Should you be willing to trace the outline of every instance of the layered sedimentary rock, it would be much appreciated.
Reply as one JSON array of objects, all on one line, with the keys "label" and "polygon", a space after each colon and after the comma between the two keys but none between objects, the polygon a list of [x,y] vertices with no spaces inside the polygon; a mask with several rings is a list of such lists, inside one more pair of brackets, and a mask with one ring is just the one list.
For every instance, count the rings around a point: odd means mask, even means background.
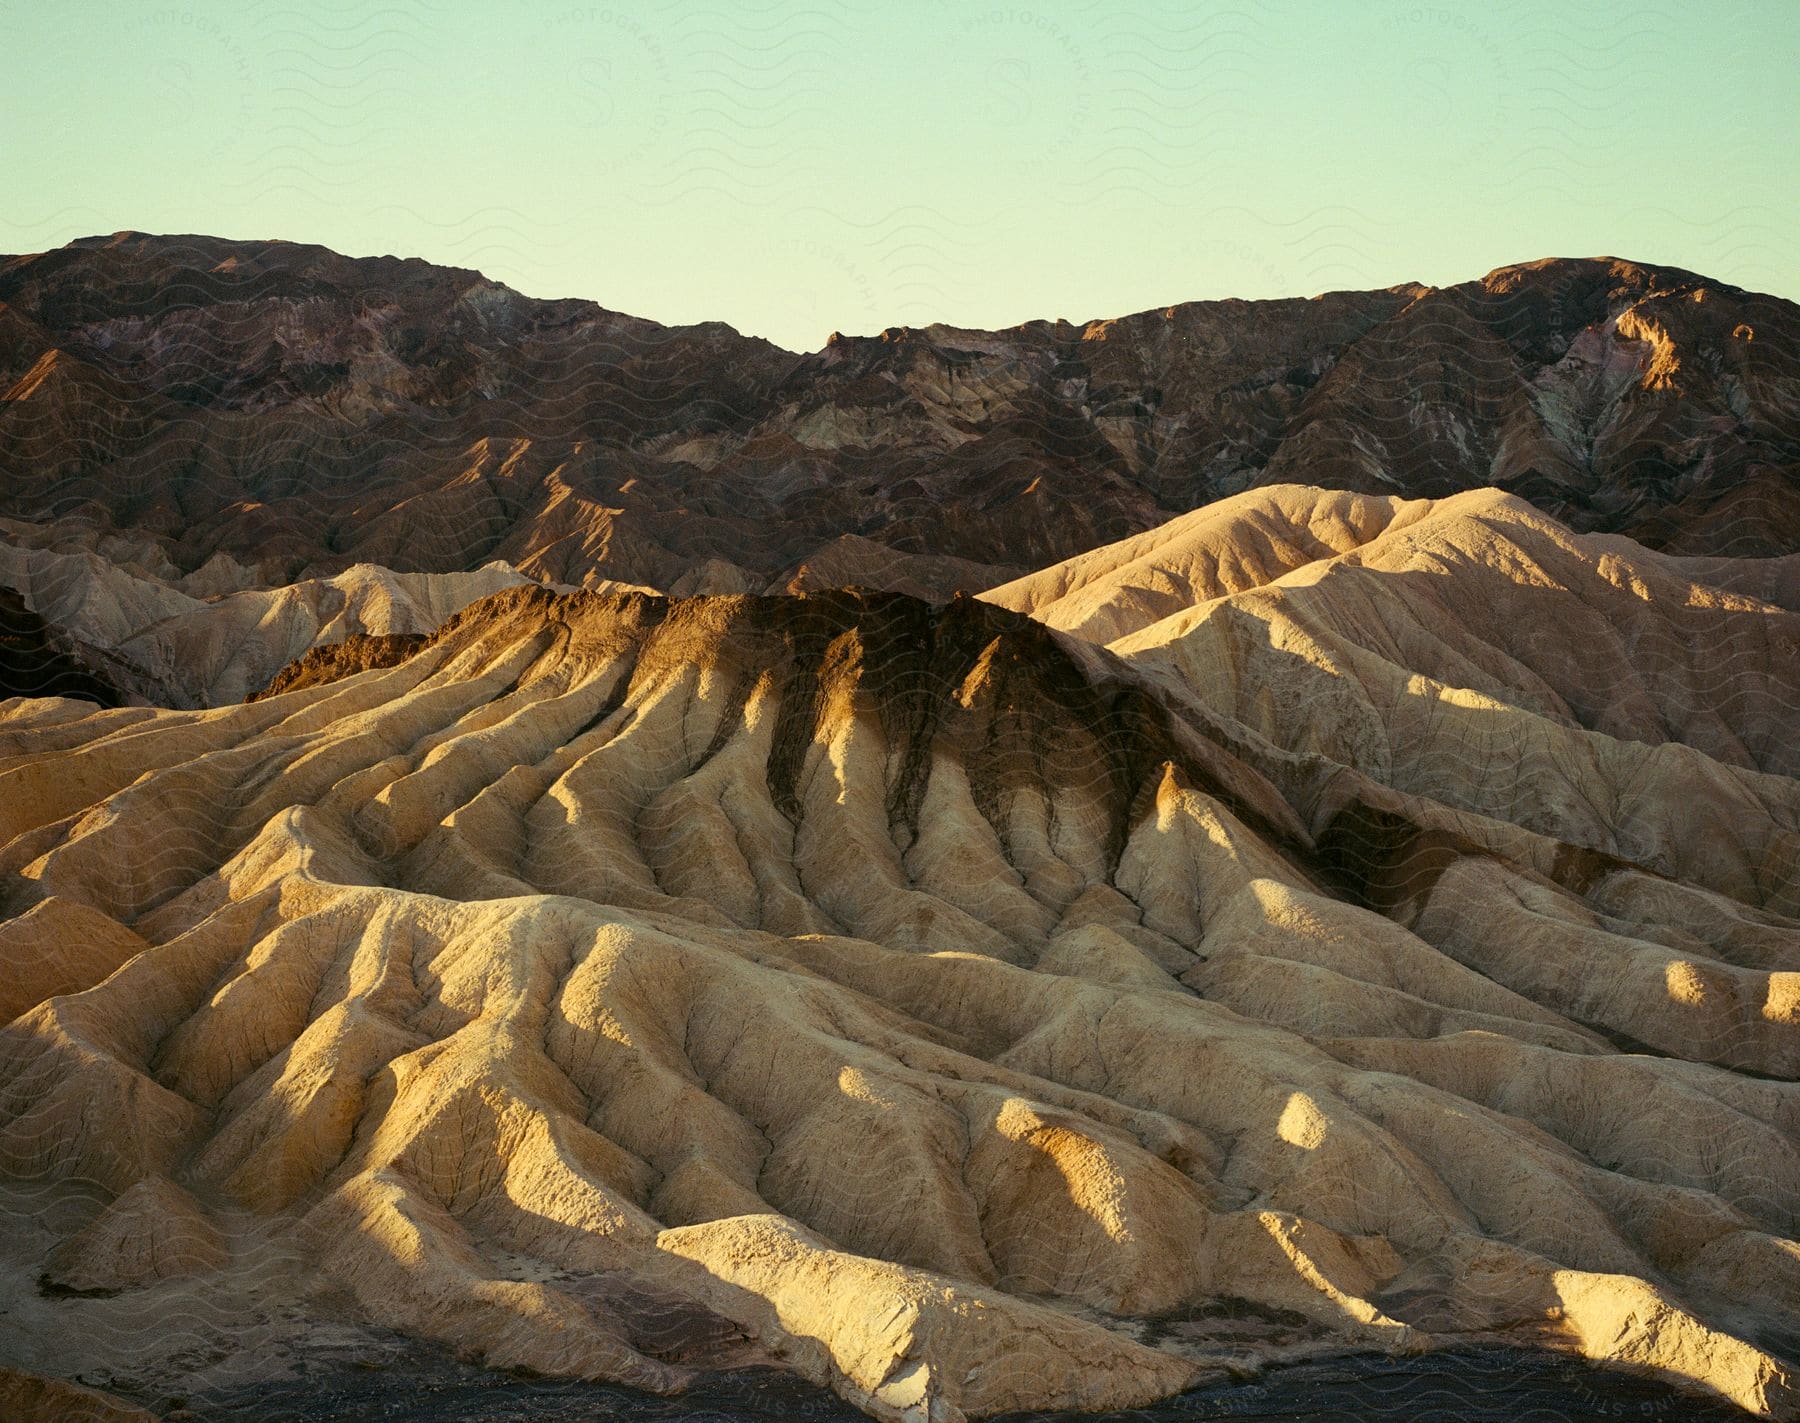
[{"label": "layered sedimentary rock", "polygon": [[1794,621],[1767,566],[1686,560],[1567,530],[1503,494],[1424,502],[1279,489],[1178,527],[978,600],[858,592],[681,598],[509,588],[473,603],[416,646],[317,655],[254,703],[206,711],[0,703],[0,944],[31,973],[0,1036],[0,1167],[31,1198],[47,1277],[111,1295],[70,1304],[99,1312],[283,1259],[282,1290],[510,1365],[675,1390],[708,1361],[777,1361],[888,1419],[1137,1405],[1230,1369],[1323,1348],[1410,1351],[1504,1339],[1649,1369],[1779,1418],[1796,1416],[1790,1344],[1800,1330],[1800,808],[1785,725],[1798,699]]},{"label": "layered sedimentary rock", "polygon": [[997,566],[992,577],[939,570],[957,588],[997,583],[1250,487],[1294,481],[1417,497],[1500,485],[1576,527],[1628,533],[1677,554],[1761,555],[1800,548],[1795,481],[1800,464],[1800,326],[1794,305],[1682,271],[1608,259],[1531,262],[1448,288],[1407,287],[1268,302],[1197,302],[1082,324],[1040,321],[1001,331],[898,327],[794,355],[715,323],[671,329],[575,300],[534,301],[471,272],[392,258],[352,259],[309,245],[123,233],[0,261],[0,513],[160,545],[185,576],[210,566],[255,566],[263,586],[333,575],[358,562],[406,571],[465,572],[500,559],[540,582],[614,581],[668,589],[710,563],[746,570],[746,591],[789,576],[847,534],[878,548],[838,547],[829,578],[878,586],[896,554]]}]

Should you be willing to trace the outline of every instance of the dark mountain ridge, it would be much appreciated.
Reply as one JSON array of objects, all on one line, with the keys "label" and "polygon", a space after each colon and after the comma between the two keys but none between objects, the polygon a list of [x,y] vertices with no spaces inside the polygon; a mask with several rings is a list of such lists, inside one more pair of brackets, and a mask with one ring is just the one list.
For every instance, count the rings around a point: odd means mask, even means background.
[{"label": "dark mountain ridge", "polygon": [[666,587],[706,564],[712,582],[760,588],[847,534],[896,550],[1015,567],[1049,563],[1248,487],[1287,482],[1425,497],[1493,484],[1524,496],[1579,530],[1619,531],[1675,553],[1758,555],[1800,549],[1800,307],[1682,271],[1607,258],[1534,261],[1445,289],[1413,285],[1303,299],[1195,302],[1082,325],[1037,321],[995,333],[938,326],[831,339],[820,352],[796,355],[717,323],[668,328],[575,299],[531,300],[472,271],[394,257],[352,258],[300,244],[122,233],[0,263],[0,514],[37,521],[65,519],[153,536],[182,570],[227,551],[278,581],[366,562],[439,572],[504,558],[534,576],[575,583],[602,578]]}]

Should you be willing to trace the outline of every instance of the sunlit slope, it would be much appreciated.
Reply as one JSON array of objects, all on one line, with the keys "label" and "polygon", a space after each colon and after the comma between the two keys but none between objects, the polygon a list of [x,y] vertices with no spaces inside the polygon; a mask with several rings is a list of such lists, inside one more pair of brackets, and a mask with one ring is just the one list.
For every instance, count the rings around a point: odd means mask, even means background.
[{"label": "sunlit slope", "polygon": [[984,600],[1028,614],[1048,625],[1103,644],[1211,599],[1262,586],[1312,562],[1355,549],[1384,533],[1429,513],[1434,502],[1283,485],[1239,494],[1181,516],[1138,536],[1099,547],[982,593]]},{"label": "sunlit slope", "polygon": [[1521,501],[1487,490],[1438,501],[1401,501],[1290,487],[1231,499],[1140,537],[1043,571],[983,596],[1110,646],[1140,672],[1282,748],[1358,769],[1393,787],[1778,906],[1794,906],[1793,781],[1800,750],[1793,728],[1800,697],[1800,560],[1672,559],[1615,537],[1574,535]]},{"label": "sunlit slope", "polygon": [[204,596],[141,570],[133,572],[91,550],[67,552],[0,541],[0,587],[15,588],[24,604],[74,641],[86,665],[131,698],[176,707],[211,706],[242,701],[309,648],[357,635],[408,635],[432,632],[448,616],[483,595],[526,581],[507,565],[497,562],[469,572],[441,574],[403,573],[361,563],[331,577],[272,587],[246,587]]},{"label": "sunlit slope", "polygon": [[[1664,774],[1684,813],[1733,814],[1730,842],[1668,875],[1582,841],[1572,811],[1495,818],[1468,777],[1364,753],[1350,708],[1319,712],[1320,749],[1284,720],[1329,672],[1294,652],[1268,652],[1271,713],[1230,660],[1251,657],[1249,599],[1299,600],[1331,581],[1294,564],[1274,581],[1151,626],[1112,654],[975,599],[936,608],[893,594],[669,600],[509,589],[470,606],[404,662],[212,712],[97,711],[54,700],[0,703],[0,935],[15,1018],[0,1034],[0,1168],[60,1202],[45,1277],[139,1293],[230,1274],[244,1220],[295,1252],[293,1290],[507,1364],[672,1388],[709,1356],[779,1360],[885,1418],[1127,1406],[1171,1393],[1221,1367],[1320,1346],[1410,1350],[1501,1338],[1647,1366],[1780,1417],[1796,1414],[1789,1366],[1773,1351],[1800,1332],[1800,1093],[1791,861],[1795,797],[1751,711],[1779,694],[1780,660],[1714,728],[1720,751],[1640,746],[1634,788]],[[1521,642],[1512,655],[1533,710],[1484,695],[1564,748],[1611,744]],[[1649,661],[1645,685],[1704,686],[1706,671]],[[1408,695],[1370,680],[1367,738]],[[1775,614],[1742,598],[1718,610],[1720,634]],[[1408,654],[1423,636],[1401,619],[1381,646]],[[1324,610],[1305,635],[1347,637]],[[1592,821],[1620,838],[1611,802]]]}]

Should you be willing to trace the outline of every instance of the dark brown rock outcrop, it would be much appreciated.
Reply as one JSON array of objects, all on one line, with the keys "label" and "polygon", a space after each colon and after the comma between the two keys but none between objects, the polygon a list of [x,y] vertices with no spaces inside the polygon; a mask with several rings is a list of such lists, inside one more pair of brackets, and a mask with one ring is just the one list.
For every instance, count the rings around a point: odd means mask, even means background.
[{"label": "dark brown rock outcrop", "polygon": [[1037,321],[997,333],[936,326],[833,339],[817,354],[795,355],[716,323],[670,329],[577,300],[534,301],[469,271],[392,258],[350,259],[314,246],[123,233],[0,264],[0,513],[40,520],[72,516],[161,538],[184,571],[222,551],[261,561],[277,581],[368,561],[401,570],[463,570],[500,557],[530,576],[577,583],[601,578],[665,588],[702,565],[729,563],[764,581],[787,577],[845,534],[902,555],[946,557],[1006,574],[1069,556],[1253,485],[1291,482],[1432,497],[1492,484],[1522,495],[1577,529],[1623,532],[1683,554],[1791,551],[1800,537],[1800,363],[1796,306],[1680,271],[1609,259],[1537,261],[1442,290],[1415,286],[1271,302],[1205,301],[1079,325]]},{"label": "dark brown rock outcrop", "polygon": [[244,699],[251,702],[307,687],[320,686],[363,671],[396,666],[424,646],[428,638],[421,634],[366,635],[357,633],[338,643],[325,644],[312,648],[282,668],[266,687]]}]

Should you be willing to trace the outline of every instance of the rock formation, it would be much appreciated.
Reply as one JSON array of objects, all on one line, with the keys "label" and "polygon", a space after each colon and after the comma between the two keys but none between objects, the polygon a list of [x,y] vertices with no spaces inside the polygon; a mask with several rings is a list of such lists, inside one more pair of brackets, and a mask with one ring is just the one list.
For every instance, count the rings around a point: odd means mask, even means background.
[{"label": "rock formation", "polygon": [[[1800,1335],[1800,813],[1791,730],[1800,683],[1791,562],[1684,556],[1569,528],[1494,490],[1425,501],[1282,486],[1253,492],[973,599],[852,591],[687,597],[503,587],[414,641],[315,650],[255,702],[207,710],[110,708],[43,697],[0,704],[0,945],[19,980],[0,1039],[0,1174],[33,1214],[0,1266],[106,1294],[63,1300],[103,1354],[152,1348],[114,1320],[197,1284],[388,1324],[504,1365],[676,1391],[715,1358],[776,1361],[888,1420],[1140,1405],[1212,1376],[1323,1348],[1406,1352],[1507,1340],[1647,1369],[1772,1417],[1799,1417],[1791,1342]],[[1208,1307],[1238,1300],[1255,1328]]]},{"label": "rock formation", "polygon": [[361,562],[406,572],[467,572],[499,559],[539,582],[627,582],[665,590],[709,562],[747,570],[746,590],[789,578],[846,534],[880,547],[832,564],[831,580],[899,553],[999,566],[986,580],[955,571],[955,587],[997,583],[1251,487],[1292,481],[1416,498],[1494,485],[1522,495],[1575,529],[1622,532],[1675,554],[1756,555],[1800,549],[1800,324],[1794,305],[1681,271],[1610,259],[1536,261],[1442,290],[1413,285],[1274,302],[1198,302],[1083,324],[1038,321],[1004,331],[896,328],[795,355],[714,324],[669,329],[576,300],[533,301],[472,272],[389,258],[351,259],[310,245],[123,233],[0,261],[0,514],[160,546],[185,577],[215,564],[256,566],[261,587],[329,576]]},{"label": "rock formation", "polygon": [[432,632],[451,614],[487,593],[528,581],[505,564],[493,563],[468,573],[418,574],[359,564],[331,577],[272,587],[256,587],[253,575],[239,569],[233,581],[247,585],[224,592],[205,592],[216,563],[191,576],[160,576],[143,569],[120,565],[90,548],[72,552],[34,545],[47,532],[15,523],[9,532],[34,542],[0,543],[0,597],[15,599],[57,632],[66,645],[65,660],[111,692],[110,698],[181,708],[238,703],[310,649],[361,637],[407,637]]},{"label": "rock formation", "polygon": [[11,1423],[156,1423],[157,1415],[95,1390],[13,1369],[0,1367],[0,1404]]}]

